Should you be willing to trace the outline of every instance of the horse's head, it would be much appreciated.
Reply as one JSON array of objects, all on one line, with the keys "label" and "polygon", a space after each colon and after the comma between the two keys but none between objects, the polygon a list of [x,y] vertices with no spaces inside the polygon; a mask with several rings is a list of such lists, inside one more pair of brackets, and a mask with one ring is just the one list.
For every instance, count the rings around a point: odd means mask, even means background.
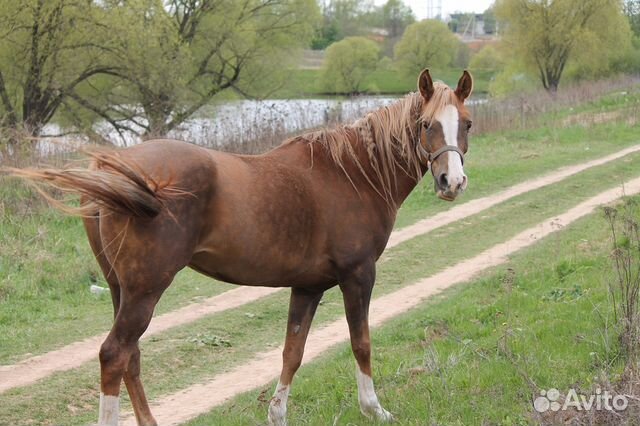
[{"label": "horse's head", "polygon": [[471,75],[465,70],[455,90],[440,82],[433,82],[429,72],[426,68],[418,77],[418,88],[423,99],[421,115],[419,121],[419,141],[418,148],[429,162],[434,180],[435,189],[439,198],[449,201],[453,201],[457,195],[466,189],[468,181],[463,169],[464,157],[468,149],[468,134],[472,123],[469,112],[463,104],[472,92],[473,82]]}]

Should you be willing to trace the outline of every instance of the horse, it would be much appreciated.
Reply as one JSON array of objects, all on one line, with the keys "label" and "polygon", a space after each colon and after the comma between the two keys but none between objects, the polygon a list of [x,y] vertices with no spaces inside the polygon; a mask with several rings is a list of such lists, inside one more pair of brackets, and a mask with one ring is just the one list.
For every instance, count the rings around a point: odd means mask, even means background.
[{"label": "horse", "polygon": [[375,392],[372,375],[368,310],[376,275],[376,262],[386,247],[399,207],[430,169],[437,197],[452,202],[469,184],[463,168],[472,121],[464,103],[474,88],[472,77],[465,69],[455,89],[433,80],[427,68],[418,77],[417,91],[348,125],[315,131],[292,138],[261,155],[235,155],[169,139],[150,141],[124,149],[89,152],[89,168],[37,169],[10,169],[9,173],[81,195],[79,208],[62,207],[82,216],[91,248],[110,288],[114,311],[114,323],[99,352],[101,376],[99,414],[99,426],[118,425],[120,387],[124,380],[138,425],[156,425],[141,382],[139,339],[148,326],[157,303],[179,270],[188,267],[220,281],[249,286],[291,287],[281,373],[268,409],[268,420],[271,425],[286,425],[287,401],[294,375],[300,366],[307,336],[317,307],[325,291],[338,285],[342,293],[356,367],[359,407],[364,416],[390,422],[394,417],[383,408]]}]

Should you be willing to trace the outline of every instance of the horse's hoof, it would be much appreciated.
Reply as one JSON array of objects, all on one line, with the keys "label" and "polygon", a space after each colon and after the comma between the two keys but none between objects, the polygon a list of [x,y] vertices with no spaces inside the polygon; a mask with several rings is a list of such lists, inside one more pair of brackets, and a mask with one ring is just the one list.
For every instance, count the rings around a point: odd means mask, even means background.
[{"label": "horse's hoof", "polygon": [[273,410],[273,412],[271,406],[268,413],[268,425],[271,426],[287,426],[286,414],[283,415],[280,411],[281,410]]},{"label": "horse's hoof", "polygon": [[395,420],[392,414],[386,410],[384,408],[380,407],[381,410],[377,415],[378,420],[383,421],[381,422],[391,423]]},{"label": "horse's hoof", "polygon": [[390,412],[386,410],[380,405],[374,407],[370,407],[366,410],[361,408],[361,412],[369,419],[380,421],[378,422],[390,423],[394,421],[394,417]]}]

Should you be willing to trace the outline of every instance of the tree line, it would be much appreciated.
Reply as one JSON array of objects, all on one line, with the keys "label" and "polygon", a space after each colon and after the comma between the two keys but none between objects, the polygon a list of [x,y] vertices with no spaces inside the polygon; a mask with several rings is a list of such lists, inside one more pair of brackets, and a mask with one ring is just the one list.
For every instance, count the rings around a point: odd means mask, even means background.
[{"label": "tree line", "polygon": [[[468,67],[488,75],[491,80],[490,90],[493,94],[499,95],[540,85],[551,93],[557,91],[563,77],[576,80],[599,78],[616,72],[637,73],[640,69],[640,0],[497,0],[483,15],[488,33],[495,33],[499,27],[500,37],[473,54],[450,30],[467,26],[468,15],[460,14],[446,25],[439,20],[403,21],[406,25],[400,38],[394,39],[391,48],[356,34],[334,43],[328,47],[323,73],[326,90],[345,93],[361,92],[365,78],[377,69],[391,66],[401,74],[412,76],[425,66],[438,69]],[[370,22],[371,10],[366,7],[367,1],[350,0],[352,14],[359,10],[362,22]],[[338,0],[331,0],[329,4],[342,3]],[[331,21],[335,27],[341,21]]]},{"label": "tree line", "polygon": [[401,0],[389,0],[378,6],[371,0],[22,0],[0,0],[0,126],[11,133],[38,135],[53,121],[65,128],[79,129],[97,141],[103,137],[92,130],[96,121],[104,122],[119,132],[131,132],[147,137],[163,136],[192,117],[201,108],[229,91],[243,97],[266,97],[288,82],[291,70],[297,67],[301,48],[327,48],[322,78],[327,92],[361,93],[366,77],[380,67],[399,75],[414,76],[425,66],[438,69],[467,67],[491,75],[491,91],[497,95],[518,89],[523,83],[538,84],[553,93],[564,79],[597,78],[615,72],[638,72],[640,65],[640,0],[498,0],[484,15],[491,32],[499,31],[500,38],[473,55],[451,30],[454,25],[464,25],[464,15],[448,25],[438,20],[417,21],[410,8]]},{"label": "tree line", "polygon": [[320,16],[315,0],[59,0],[0,0],[0,124],[4,128],[36,135],[56,116],[56,122],[84,129],[97,139],[101,137],[91,131],[91,124],[101,119],[119,131],[130,131],[147,136],[162,136],[182,123],[221,92],[229,89],[248,97],[272,90],[285,80],[284,68],[295,65],[297,48],[309,46]]}]

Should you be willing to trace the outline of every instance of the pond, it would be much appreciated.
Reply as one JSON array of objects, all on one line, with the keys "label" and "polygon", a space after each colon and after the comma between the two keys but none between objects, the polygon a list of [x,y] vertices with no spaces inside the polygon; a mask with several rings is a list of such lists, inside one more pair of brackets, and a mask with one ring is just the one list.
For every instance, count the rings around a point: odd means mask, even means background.
[{"label": "pond", "polygon": [[[342,122],[351,122],[363,116],[368,112],[393,103],[399,97],[363,96],[354,98],[275,100],[246,100],[230,101],[205,107],[198,111],[194,117],[169,133],[169,137],[183,140],[203,146],[246,152],[260,152],[271,146],[277,145],[288,137],[310,129]],[[76,148],[78,144],[87,141],[76,135],[56,138],[48,138],[39,142],[40,152],[44,155]],[[104,122],[95,124],[94,130],[118,146],[129,146],[141,142],[140,136],[131,132],[120,134]],[[56,124],[48,124],[42,134],[52,135],[64,133]],[[487,101],[480,99],[471,102],[478,103]],[[128,123],[131,127],[136,128],[135,123]]]}]

